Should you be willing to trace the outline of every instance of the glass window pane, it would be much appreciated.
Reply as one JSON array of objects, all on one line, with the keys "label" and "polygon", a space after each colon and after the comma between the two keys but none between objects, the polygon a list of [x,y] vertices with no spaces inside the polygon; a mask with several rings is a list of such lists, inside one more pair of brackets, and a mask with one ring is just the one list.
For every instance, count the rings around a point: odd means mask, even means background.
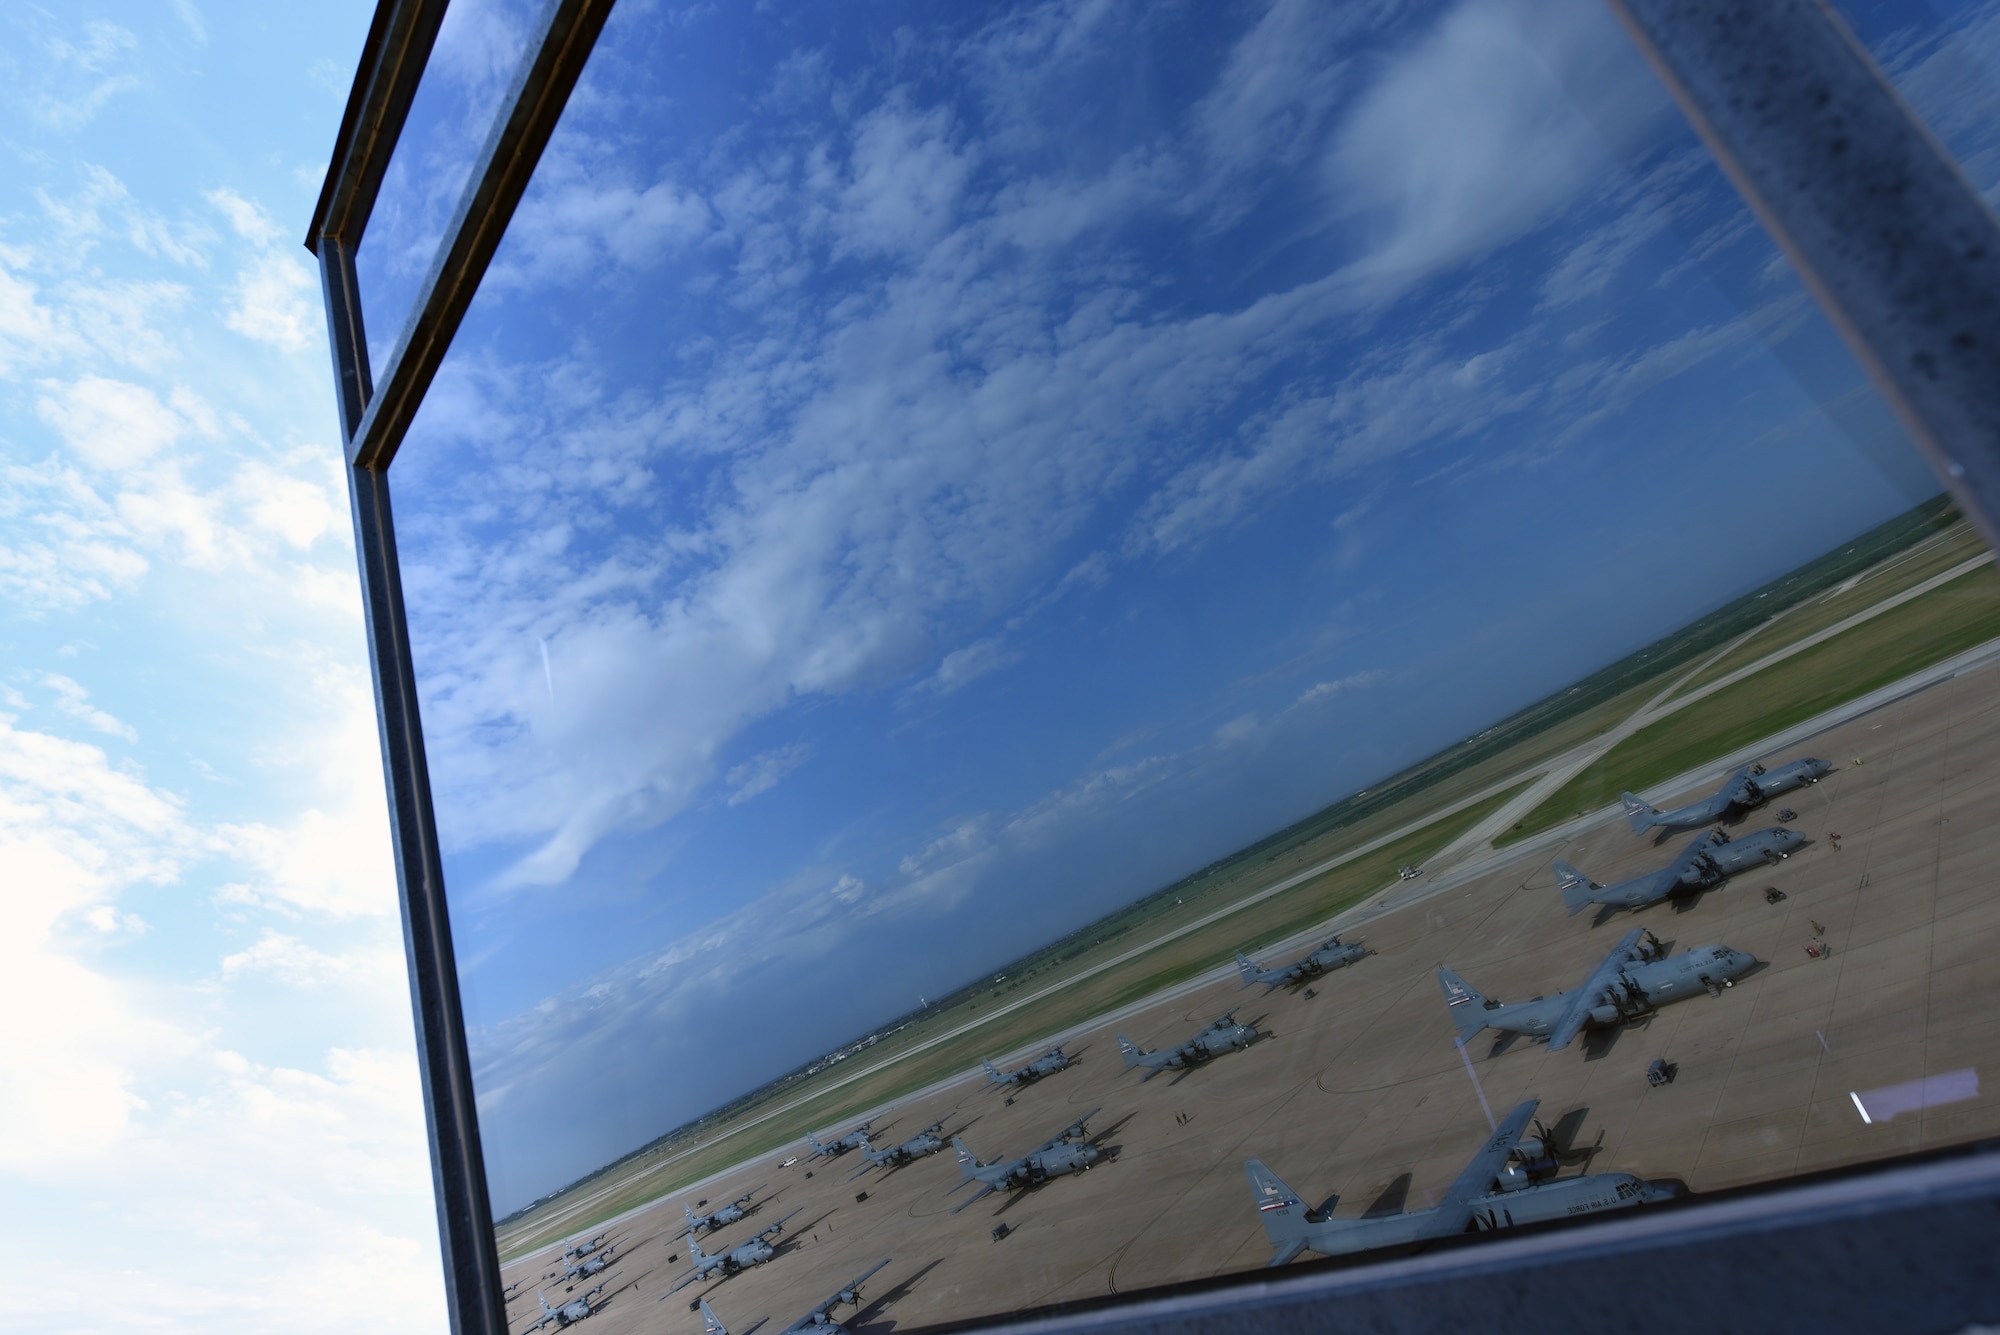
[{"label": "glass window pane", "polygon": [[1846,0],[1840,10],[1897,88],[1957,158],[1990,202],[2000,190],[2000,16],[1989,3],[1909,3],[1905,0]]},{"label": "glass window pane", "polygon": [[[918,1326],[1170,1283],[1476,1228],[1620,1209],[1993,1135],[2000,1113],[1975,1088],[1997,1034],[1985,890],[2000,574],[1612,21],[1598,8],[1471,0],[1385,13],[1348,6],[618,9],[395,468],[399,540],[501,1251],[517,1304],[611,1301],[640,1328],[690,1330],[697,1295],[734,1329],[795,1319],[886,1256],[862,1293],[862,1322]],[[769,1263],[676,1288],[700,1248],[733,1252],[782,1222]],[[554,1286],[563,1242],[606,1231],[607,1268]],[[862,1123],[906,1165],[811,1151]],[[1032,1081],[996,1083],[1049,1051],[1073,1061]],[[1475,1158],[1510,1116],[1518,1154]]]},{"label": "glass window pane", "polygon": [[452,0],[414,97],[355,258],[372,371],[379,379],[419,296],[422,285],[533,34],[545,0]]}]

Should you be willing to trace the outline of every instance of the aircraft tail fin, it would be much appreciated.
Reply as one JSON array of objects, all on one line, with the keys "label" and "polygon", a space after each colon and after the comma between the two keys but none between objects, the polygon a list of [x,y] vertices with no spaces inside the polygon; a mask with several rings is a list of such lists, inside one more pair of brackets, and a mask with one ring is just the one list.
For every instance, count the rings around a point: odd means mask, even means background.
[{"label": "aircraft tail fin", "polygon": [[961,1172],[961,1184],[974,1179],[976,1169],[983,1166],[959,1137],[954,1136],[951,1141]]},{"label": "aircraft tail fin", "polygon": [[1486,1027],[1487,998],[1449,968],[1439,967],[1439,981],[1462,1043]]},{"label": "aircraft tail fin", "polygon": [[1621,802],[1632,829],[1636,833],[1643,833],[1655,824],[1658,810],[1629,792],[1621,792]]},{"label": "aircraft tail fin", "polygon": [[1140,1064],[1140,1058],[1146,1054],[1131,1039],[1122,1032],[1118,1032],[1115,1037],[1124,1062],[1124,1069],[1129,1069],[1135,1065]]},{"label": "aircraft tail fin", "polygon": [[697,1222],[696,1217],[691,1207],[684,1200],[683,1207],[688,1223],[691,1229]]},{"label": "aircraft tail fin", "polygon": [[703,1320],[704,1335],[729,1335],[725,1325],[715,1313],[704,1297],[703,1298],[698,1301]]},{"label": "aircraft tail fin", "polygon": [[1260,1160],[1250,1158],[1244,1165],[1255,1207],[1274,1250],[1271,1266],[1283,1265],[1296,1257],[1307,1245],[1307,1209],[1299,1197]]},{"label": "aircraft tail fin", "polygon": [[697,1239],[690,1233],[688,1240],[688,1252],[690,1261],[699,1264],[702,1260],[706,1259],[706,1255],[700,1247]]},{"label": "aircraft tail fin", "polygon": [[985,1070],[988,1084],[998,1084],[1005,1083],[1005,1076],[990,1059],[982,1059],[982,1064]]},{"label": "aircraft tail fin", "polygon": [[1234,957],[1245,986],[1261,981],[1261,971],[1255,963],[1239,951]]},{"label": "aircraft tail fin", "polygon": [[1553,865],[1559,879],[1559,889],[1571,915],[1577,914],[1591,904],[1591,892],[1601,887],[1587,876],[1565,862],[1558,860]]},{"label": "aircraft tail fin", "polygon": [[538,1289],[538,1299],[541,1305],[542,1312],[547,1315],[552,1311],[547,1303],[545,1293],[543,1290]]}]

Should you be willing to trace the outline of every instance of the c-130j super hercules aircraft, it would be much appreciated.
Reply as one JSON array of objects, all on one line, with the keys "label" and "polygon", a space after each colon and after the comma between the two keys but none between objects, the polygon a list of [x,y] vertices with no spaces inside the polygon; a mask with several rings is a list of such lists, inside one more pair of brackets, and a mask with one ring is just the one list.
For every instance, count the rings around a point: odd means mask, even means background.
[{"label": "c-130j super hercules aircraft", "polygon": [[1643,1016],[1667,1002],[1681,1000],[1702,989],[1716,995],[1759,964],[1753,956],[1721,945],[1697,947],[1668,959],[1658,941],[1644,929],[1634,929],[1620,941],[1578,989],[1534,1001],[1506,1004],[1485,997],[1448,968],[1439,968],[1439,980],[1462,1044],[1487,1027],[1547,1039],[1551,1051],[1564,1048],[1587,1027],[1610,1028]]},{"label": "c-130j super hercules aircraft", "polygon": [[1700,801],[1666,811],[1656,809],[1629,792],[1621,793],[1622,805],[1635,834],[1658,828],[1662,834],[1695,828],[1719,821],[1735,821],[1748,811],[1785,792],[1816,783],[1833,769],[1828,761],[1807,757],[1768,771],[1761,765],[1743,766],[1732,772],[1716,792]]},{"label": "c-130j super hercules aircraft", "polygon": [[1672,863],[1657,871],[1608,886],[1594,881],[1564,861],[1554,862],[1559,889],[1572,916],[1595,903],[1609,910],[1642,908],[1676,895],[1710,888],[1743,871],[1780,862],[1808,842],[1802,833],[1778,825],[1733,840],[1719,830],[1711,830],[1689,843]]},{"label": "c-130j super hercules aircraft", "polygon": [[1531,1098],[1510,1113],[1433,1208],[1383,1217],[1338,1219],[1328,1218],[1335,1199],[1330,1199],[1317,1210],[1308,1210],[1298,1196],[1258,1159],[1244,1164],[1254,1203],[1275,1251],[1270,1266],[1284,1265],[1307,1249],[1325,1255],[1339,1255],[1460,1234],[1472,1227],[1495,1228],[1635,1206],[1674,1194],[1625,1173],[1592,1174],[1542,1181],[1510,1164],[1509,1159],[1542,1160],[1545,1146],[1521,1140],[1539,1103]]},{"label": "c-130j super hercules aircraft", "polygon": [[1235,957],[1244,984],[1265,983],[1267,994],[1280,985],[1297,987],[1328,972],[1359,961],[1374,952],[1359,944],[1343,944],[1337,935],[1323,943],[1308,955],[1288,966],[1267,970],[1261,968],[1239,951]]}]

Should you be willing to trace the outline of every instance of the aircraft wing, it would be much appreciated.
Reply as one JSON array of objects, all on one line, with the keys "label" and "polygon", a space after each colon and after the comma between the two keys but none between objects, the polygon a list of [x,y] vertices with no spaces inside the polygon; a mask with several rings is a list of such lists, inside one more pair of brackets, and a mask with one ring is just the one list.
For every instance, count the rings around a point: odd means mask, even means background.
[{"label": "aircraft wing", "polygon": [[785,1329],[780,1335],[794,1335],[798,1332],[814,1328],[818,1323],[817,1319],[825,1316],[841,1303],[846,1301],[850,1292],[858,1300],[860,1287],[868,1278],[889,1264],[891,1258],[884,1258],[858,1276],[837,1292],[820,1303],[810,1312]]},{"label": "aircraft wing", "polygon": [[1648,877],[1648,894],[1655,900],[1667,898],[1679,885],[1683,869],[1693,861],[1692,856],[1684,856],[1666,867]]},{"label": "aircraft wing", "polygon": [[1037,1148],[1033,1153],[1040,1153],[1052,1149],[1069,1141],[1072,1136],[1082,1137],[1085,1133],[1085,1124],[1102,1110],[1100,1106],[1078,1118],[1054,1137]]},{"label": "aircraft wing", "polygon": [[782,1230],[784,1224],[792,1218],[803,1212],[803,1208],[793,1211],[770,1224],[760,1231],[757,1236],[764,1237]]},{"label": "aircraft wing", "polygon": [[1603,999],[1608,989],[1630,959],[1632,949],[1644,935],[1644,928],[1635,928],[1622,939],[1595,969],[1583,985],[1570,994],[1568,1003],[1552,1027],[1549,1037],[1550,1051],[1563,1049],[1581,1032],[1591,1012]]},{"label": "aircraft wing", "polygon": [[1475,1203],[1487,1195],[1538,1107],[1538,1099],[1529,1099],[1517,1106],[1500,1124],[1445,1193],[1436,1211],[1441,1235],[1461,1233],[1470,1221]]},{"label": "aircraft wing", "polygon": [[954,1215],[962,1211],[985,1196],[994,1192],[999,1189],[994,1183],[982,1181],[982,1188],[972,1196],[951,1211]]}]

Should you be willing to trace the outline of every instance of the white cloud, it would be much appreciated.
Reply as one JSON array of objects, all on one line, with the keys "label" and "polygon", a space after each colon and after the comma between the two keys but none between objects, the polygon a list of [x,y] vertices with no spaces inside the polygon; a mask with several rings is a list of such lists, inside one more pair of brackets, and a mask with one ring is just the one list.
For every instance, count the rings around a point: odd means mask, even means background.
[{"label": "white cloud", "polygon": [[294,987],[314,989],[330,982],[392,990],[405,979],[404,955],[392,947],[370,951],[324,952],[298,937],[265,928],[257,941],[243,950],[222,957],[220,974],[226,981],[249,975],[262,975]]},{"label": "white cloud", "polygon": [[267,253],[247,259],[239,275],[234,294],[234,302],[225,315],[225,324],[245,337],[286,350],[302,350],[312,343],[316,313],[312,308],[313,279],[305,261],[287,254]]},{"label": "white cloud", "polygon": [[42,682],[57,693],[57,706],[62,712],[83,722],[96,731],[121,738],[129,742],[138,742],[138,731],[108,713],[87,704],[88,692],[82,685],[69,677],[50,672],[42,674]]},{"label": "white cloud", "polygon": [[38,364],[63,353],[76,351],[82,343],[74,333],[60,325],[51,310],[38,300],[38,288],[13,272],[4,251],[0,251],[0,375],[10,374],[16,366]]},{"label": "white cloud", "polygon": [[1347,692],[1376,684],[1385,679],[1386,674],[1379,670],[1363,670],[1335,679],[1316,683],[1304,690],[1290,708],[1295,708],[1317,703]]},{"label": "white cloud", "polygon": [[280,240],[281,230],[265,209],[256,203],[246,199],[235,191],[226,188],[209,191],[205,197],[228,221],[235,232],[242,238],[259,246],[268,246]]},{"label": "white cloud", "polygon": [[181,438],[188,430],[188,422],[145,387],[88,374],[69,384],[44,380],[37,406],[42,418],[56,428],[82,461],[94,468],[116,471],[134,469]]},{"label": "white cloud", "polygon": [[228,883],[218,894],[223,903],[258,905],[290,915],[310,914],[333,919],[386,916],[395,913],[394,872],[386,808],[381,795],[381,759],[372,714],[372,699],[353,671],[321,678],[319,688],[334,707],[332,725],[313,739],[312,765],[331,800],[299,809],[284,823],[227,824],[216,830],[217,843],[249,871],[248,878]]},{"label": "white cloud", "polygon": [[1583,192],[1607,182],[1613,153],[1629,146],[1669,112],[1664,95],[1607,13],[1548,0],[1463,0],[1386,68],[1343,121],[1325,163],[1327,191],[1334,208],[1358,222],[1368,239],[1366,252],[1349,273],[1365,292],[1386,297],[1516,239],[1561,213]]},{"label": "white cloud", "polygon": [[911,253],[932,245],[952,224],[958,198],[974,165],[953,141],[950,117],[941,107],[921,112],[893,102],[864,116],[854,128],[845,183],[838,189],[838,207],[831,223],[838,238],[833,255]]},{"label": "white cloud", "polygon": [[61,1023],[20,1023],[0,1029],[0,1172],[60,1175],[116,1146],[145,1102],[134,1089],[138,1064],[189,1051],[190,1038],[152,1015],[136,989],[100,975],[60,948],[65,922],[85,919],[132,885],[170,881],[189,863],[200,843],[177,802],[112,766],[100,748],[20,728],[0,715],[0,876],[9,890],[0,896],[0,931],[10,943],[9,967],[0,973],[0,1005],[15,1016],[61,1017]]},{"label": "white cloud", "polygon": [[1011,665],[1020,658],[1018,651],[1011,649],[999,637],[987,637],[946,654],[940,662],[936,672],[922,683],[922,688],[941,695],[953,693],[978,678]]},{"label": "white cloud", "polygon": [[310,265],[296,248],[282,244],[282,230],[262,207],[225,188],[207,194],[208,201],[226,217],[234,231],[250,245],[240,264],[224,324],[244,337],[289,351],[305,350],[317,337],[320,315],[313,300],[315,281]]},{"label": "white cloud", "polygon": [[65,86],[61,92],[46,88],[33,104],[36,117],[45,127],[65,132],[76,132],[91,122],[113,96],[140,87],[140,79],[128,73],[108,74],[139,42],[132,32],[107,20],[86,21],[79,41],[61,37],[50,38],[45,44],[51,70]]},{"label": "white cloud", "polygon": [[723,780],[732,790],[727,800],[728,805],[735,806],[775,787],[783,777],[810,759],[813,749],[808,743],[793,743],[760,754],[728,771]]},{"label": "white cloud", "polygon": [[187,30],[189,35],[197,45],[206,45],[208,38],[206,24],[200,11],[192,0],[172,0],[175,16]]}]

